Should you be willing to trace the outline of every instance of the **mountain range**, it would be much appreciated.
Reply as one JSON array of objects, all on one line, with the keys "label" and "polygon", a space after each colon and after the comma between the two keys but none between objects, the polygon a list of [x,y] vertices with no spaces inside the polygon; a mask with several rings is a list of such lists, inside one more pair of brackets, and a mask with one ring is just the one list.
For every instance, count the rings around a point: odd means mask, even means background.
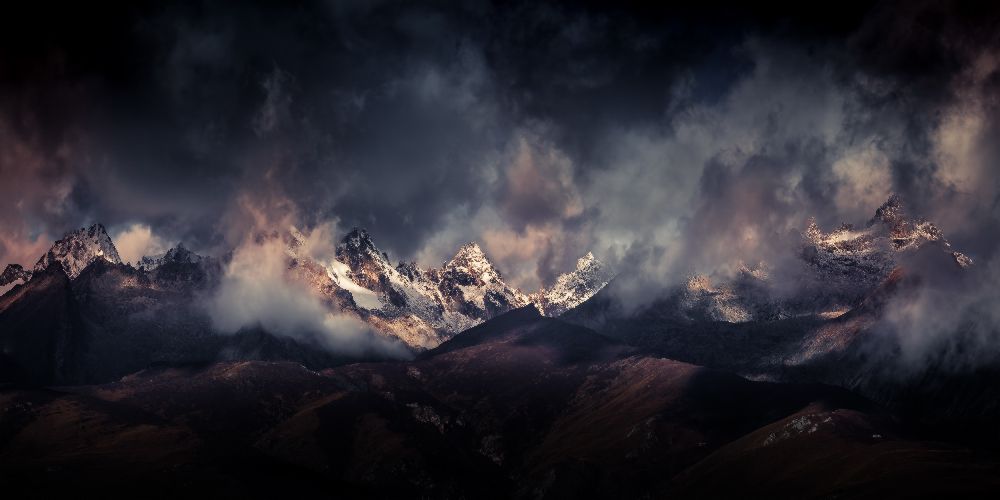
[{"label": "mountain range", "polygon": [[[204,304],[226,275],[232,252],[219,258],[198,255],[180,244],[160,255],[142,257],[135,265],[123,262],[104,226],[97,224],[65,234],[41,257],[31,271],[10,263],[0,277],[3,297],[0,309],[0,324],[24,322],[14,312],[34,300],[41,288],[57,287],[71,299],[59,313],[72,328],[60,335],[87,340],[87,353],[62,353],[91,360],[76,364],[82,372],[40,378],[41,382],[103,379],[125,374],[148,363],[201,361],[216,356],[260,356],[258,347],[239,344],[238,340],[259,326],[248,324],[234,336],[211,336],[216,329]],[[334,257],[320,260],[304,251],[305,236],[294,227],[257,235],[256,242],[279,240],[284,248],[284,280],[301,284],[333,314],[349,314],[367,324],[376,335],[400,342],[416,352],[432,348],[460,332],[502,313],[534,303],[540,311],[556,315],[586,300],[602,288],[612,278],[606,267],[589,253],[579,260],[577,268],[559,277],[552,287],[529,294],[509,285],[475,242],[465,245],[439,268],[423,269],[412,262],[401,262],[393,266],[364,229],[354,229],[337,244]],[[321,347],[300,338],[271,338],[278,345],[296,345],[292,350],[315,352],[305,358],[325,360],[331,356]],[[112,353],[132,351],[125,363]],[[260,331],[259,335],[274,337],[275,332]],[[7,355],[15,359],[19,354],[13,348]],[[29,358],[15,366],[31,363]],[[15,336],[13,329],[4,336]]]},{"label": "mountain range", "polygon": [[409,359],[394,359],[379,350],[350,355],[255,324],[221,333],[204,305],[231,276],[234,255],[200,256],[181,246],[125,264],[101,225],[68,233],[29,270],[10,264],[0,276],[0,381],[0,471],[9,491],[48,494],[154,489],[166,497],[208,491],[226,496],[321,495],[334,492],[347,497],[552,498],[601,496],[711,498],[739,496],[788,498],[989,496],[1000,488],[995,422],[1000,413],[1000,362],[972,371],[947,371],[934,358],[921,370],[899,371],[899,346],[879,329],[893,302],[908,301],[916,288],[941,276],[961,284],[978,269],[972,259],[954,249],[934,223],[907,215],[902,199],[892,197],[860,228],[846,224],[828,232],[808,222],[782,268],[768,263],[738,267],[732,275],[695,275],[650,292],[642,304],[622,304],[617,289],[637,279],[633,270],[614,275],[589,252],[549,287],[529,294],[510,286],[476,243],[464,245],[440,267],[425,269],[411,262],[392,263],[364,229],[353,229],[325,256],[314,255],[307,237],[293,227],[251,235],[250,245],[278,245],[283,281],[296,284],[332,313],[351,315],[380,336],[409,347]]}]

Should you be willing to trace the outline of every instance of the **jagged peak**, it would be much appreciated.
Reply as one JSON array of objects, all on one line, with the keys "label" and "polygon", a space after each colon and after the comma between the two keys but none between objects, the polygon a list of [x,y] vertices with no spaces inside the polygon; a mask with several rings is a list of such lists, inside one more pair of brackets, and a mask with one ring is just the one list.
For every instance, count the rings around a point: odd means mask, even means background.
[{"label": "jagged peak", "polygon": [[336,250],[336,255],[339,260],[346,263],[354,270],[365,261],[379,261],[381,266],[391,268],[392,266],[387,253],[380,250],[375,244],[368,232],[362,228],[354,227],[341,241]]},{"label": "jagged peak", "polygon": [[338,250],[342,248],[355,252],[359,251],[368,250],[380,255],[384,252],[379,251],[369,233],[363,228],[354,227],[341,241]]},{"label": "jagged peak", "polygon": [[462,246],[457,252],[454,257],[445,264],[445,268],[451,269],[462,267],[468,268],[470,272],[481,274],[485,272],[490,272],[495,273],[499,278],[499,271],[495,268],[477,242],[471,242]]},{"label": "jagged peak", "polygon": [[576,268],[579,272],[595,266],[600,266],[603,264],[598,260],[597,260],[593,253],[588,251],[586,254],[577,260]]},{"label": "jagged peak", "polygon": [[110,240],[110,237],[107,232],[105,227],[100,223],[95,223],[90,226],[70,231],[64,234],[63,240],[67,239],[84,237],[85,236],[91,238],[106,238]]},{"label": "jagged peak", "polygon": [[20,264],[15,264],[13,263],[6,266],[2,275],[6,275],[14,273],[20,273],[25,272],[23,268]]},{"label": "jagged peak", "polygon": [[876,211],[873,217],[869,222],[869,226],[873,225],[878,222],[890,225],[894,225],[902,222],[906,219],[903,199],[900,195],[893,193]]},{"label": "jagged peak", "polygon": [[353,227],[342,240],[342,244],[346,244],[358,246],[367,245],[375,246],[370,235],[365,228]]},{"label": "jagged peak", "polygon": [[0,286],[4,286],[19,281],[27,282],[31,277],[32,273],[23,269],[23,267],[19,264],[8,264],[2,273],[0,273]]},{"label": "jagged peak", "polygon": [[485,254],[477,242],[470,242],[460,247],[455,257],[478,258],[485,258]]},{"label": "jagged peak", "polygon": [[88,265],[96,259],[101,258],[115,264],[122,263],[121,259],[113,242],[102,224],[98,223],[90,226],[66,233],[63,238],[55,242],[51,248],[41,257],[34,267],[34,271],[42,271],[49,267],[52,262],[59,262],[68,276],[74,279]]}]

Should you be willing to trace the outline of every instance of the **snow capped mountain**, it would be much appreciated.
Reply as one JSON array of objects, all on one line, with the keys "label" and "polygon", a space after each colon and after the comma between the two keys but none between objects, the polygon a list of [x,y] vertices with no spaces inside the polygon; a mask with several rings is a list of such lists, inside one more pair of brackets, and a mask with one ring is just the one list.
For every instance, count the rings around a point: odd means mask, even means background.
[{"label": "snow capped mountain", "polygon": [[[505,282],[500,272],[490,261],[478,244],[470,243],[461,247],[456,254],[439,268],[423,269],[412,262],[400,262],[393,268],[386,252],[380,250],[366,230],[356,228],[349,232],[336,247],[335,257],[327,262],[318,262],[298,251],[305,238],[292,227],[285,239],[295,272],[312,284],[313,288],[325,296],[339,295],[337,302],[342,309],[350,310],[381,332],[397,337],[413,347],[432,348],[457,333],[505,312],[527,305],[541,294],[529,295]],[[560,312],[584,300],[605,285],[608,279],[604,267],[591,256],[581,260],[577,270],[561,278],[546,297],[551,310]],[[310,266],[323,269],[325,276],[318,275]]]},{"label": "snow capped mountain", "polygon": [[395,270],[389,261],[387,255],[376,248],[369,235],[364,229],[355,228],[347,235],[343,239],[336,249],[337,260],[348,266],[350,278],[357,284],[370,290],[391,294],[391,288],[384,279],[390,276]]},{"label": "snow capped mountain", "polygon": [[688,320],[721,321],[736,323],[776,319],[802,314],[842,312],[856,303],[885,281],[896,268],[918,253],[928,252],[951,260],[960,268],[972,266],[972,259],[952,249],[940,229],[927,220],[909,218],[900,196],[892,195],[875,213],[863,229],[844,223],[834,231],[824,232],[812,218],[803,234],[799,256],[804,267],[800,269],[778,269],[786,277],[792,274],[797,283],[783,283],[784,288],[792,287],[797,292],[774,294],[767,264],[763,263],[753,268],[742,266],[735,277],[714,280],[706,276],[694,276],[674,291],[674,305],[681,317]]},{"label": "snow capped mountain", "polygon": [[531,300],[544,315],[555,317],[585,301],[607,285],[613,275],[592,253],[588,252],[585,256],[578,259],[575,270],[558,277],[554,285],[547,289],[543,289],[531,295]]},{"label": "snow capped mountain", "polygon": [[[578,261],[576,269],[559,277],[552,287],[529,295],[507,283],[479,245],[473,242],[462,246],[453,257],[437,268],[424,269],[411,262],[392,265],[386,252],[379,249],[367,231],[356,227],[340,241],[332,258],[325,260],[304,252],[307,238],[294,226],[281,231],[262,232],[254,236],[254,242],[280,241],[287,259],[287,278],[307,285],[333,313],[352,313],[382,334],[398,338],[413,348],[430,349],[456,334],[503,313],[535,302],[543,313],[556,316],[584,301],[607,284],[610,276],[606,268],[590,253]],[[201,256],[179,244],[162,254],[142,257],[129,275],[131,286],[141,282],[158,290],[188,293],[193,290],[210,290],[223,276],[223,260]],[[123,263],[104,227],[98,224],[69,233],[55,244],[36,264],[35,271],[43,270],[51,263],[59,263],[73,281],[92,263],[99,261],[115,264]],[[15,264],[8,267],[0,278],[0,292],[31,279],[32,274]]]},{"label": "snow capped mountain", "polygon": [[[716,322],[739,323],[777,320],[797,316],[836,317],[854,307],[887,281],[895,269],[902,268],[918,271],[929,265],[947,273],[950,264],[957,273],[973,265],[972,259],[953,249],[941,230],[929,221],[909,216],[900,196],[891,196],[862,229],[846,223],[827,233],[811,220],[803,233],[796,261],[781,261],[782,268],[771,268],[763,262],[754,267],[741,266],[733,276],[692,276],[679,285],[668,288],[654,303],[656,321],[670,321],[684,323]],[[589,306],[584,304],[579,321],[605,321],[600,317],[609,310],[607,297],[598,297]]]},{"label": "snow capped mountain", "polygon": [[45,269],[54,261],[59,262],[69,277],[74,280],[80,273],[85,268],[96,259],[103,259],[114,264],[122,263],[116,248],[102,224],[95,224],[88,228],[84,228],[68,233],[54,244],[39,260],[34,267],[34,272],[39,272]]},{"label": "snow capped mountain", "polygon": [[876,212],[864,229],[858,229],[850,224],[845,224],[830,233],[823,232],[812,220],[803,235],[802,257],[816,275],[817,280],[831,287],[857,291],[856,295],[863,294],[886,279],[902,258],[924,248],[937,247],[949,255],[960,268],[966,268],[972,265],[972,259],[959,252],[953,250],[940,229],[930,222],[923,219],[912,219],[907,216],[902,199],[897,195],[892,195]]},{"label": "snow capped mountain", "polygon": [[447,309],[456,311],[471,319],[481,321],[528,304],[528,298],[523,292],[508,285],[504,282],[500,273],[492,264],[476,243],[470,243],[461,247],[454,257],[439,270],[432,270],[430,277],[438,283],[438,288],[445,301],[445,305]]},{"label": "snow capped mountain", "polygon": [[[333,255],[321,259],[305,253],[306,237],[294,227],[258,235],[255,241],[278,240],[283,244],[288,260],[288,276],[306,283],[333,312],[350,312],[383,334],[396,337],[410,346],[423,349],[432,348],[461,331],[506,312],[532,303],[545,315],[556,317],[590,299],[613,278],[608,269],[589,252],[578,260],[575,269],[558,277],[552,285],[529,295],[507,283],[479,245],[473,242],[460,247],[453,257],[439,267],[426,269],[412,262],[400,262],[394,266],[365,229],[354,228],[338,244]],[[771,297],[768,267],[744,268],[731,278],[695,276],[673,291],[672,313],[681,319],[734,322],[768,320],[853,304],[884,280],[905,257],[918,252],[940,250],[961,269],[973,265],[970,258],[952,249],[940,229],[930,222],[909,217],[900,196],[893,196],[877,209],[863,229],[847,224],[826,233],[813,222],[804,230],[800,255],[805,270],[802,287],[809,292],[782,298]],[[180,244],[161,255],[142,257],[137,267],[155,286],[172,290],[208,289],[223,274],[220,260],[197,255]],[[59,263],[71,279],[76,279],[88,265],[99,259],[115,265],[122,262],[104,227],[98,224],[66,234],[38,261],[34,271],[45,269],[50,263]],[[0,277],[0,286],[9,289],[30,279],[32,273],[10,265]]]},{"label": "snow capped mountain", "polygon": [[471,243],[460,248],[456,255],[440,268],[423,270],[414,263],[400,262],[396,267],[392,266],[386,253],[379,249],[365,230],[355,228],[338,244],[335,260],[326,264],[329,276],[338,286],[351,294],[355,303],[369,322],[415,346],[432,347],[453,335],[497,315],[527,304],[527,296],[504,282],[500,273],[491,263],[477,244]]}]

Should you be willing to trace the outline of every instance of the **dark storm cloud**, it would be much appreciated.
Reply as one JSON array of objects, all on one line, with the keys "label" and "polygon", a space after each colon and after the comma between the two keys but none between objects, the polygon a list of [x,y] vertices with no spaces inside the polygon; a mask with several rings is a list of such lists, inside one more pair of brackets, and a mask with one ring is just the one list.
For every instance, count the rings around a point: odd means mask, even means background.
[{"label": "dark storm cloud", "polygon": [[135,4],[123,9],[73,7],[59,14],[23,7],[6,18],[0,61],[0,117],[5,181],[0,258],[23,260],[66,230],[97,220],[117,231],[148,225],[152,236],[136,229],[134,241],[180,242],[213,253],[242,240],[233,207],[257,199],[261,209],[291,206],[298,223],[309,227],[336,218],[340,227],[366,226],[392,257],[436,265],[463,242],[479,239],[507,276],[529,288],[549,281],[591,248],[605,259],[639,262],[648,276],[665,283],[685,274],[731,268],[735,260],[777,259],[779,241],[813,215],[825,226],[866,218],[891,191],[902,192],[918,211],[939,220],[952,240],[985,259],[997,250],[986,230],[998,217],[996,181],[988,175],[998,152],[990,141],[959,139],[996,133],[996,14],[957,4],[847,4],[825,11],[704,7],[683,10],[630,6],[471,2],[460,5],[404,2],[207,3],[180,5]]}]

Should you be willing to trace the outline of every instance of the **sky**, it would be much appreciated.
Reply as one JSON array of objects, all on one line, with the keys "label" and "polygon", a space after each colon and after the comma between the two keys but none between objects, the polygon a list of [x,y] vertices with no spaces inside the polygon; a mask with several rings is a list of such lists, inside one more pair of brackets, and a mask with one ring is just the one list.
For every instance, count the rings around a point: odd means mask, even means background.
[{"label": "sky", "polygon": [[7,6],[0,27],[0,262],[30,265],[64,232],[99,222],[108,228],[127,261],[182,243],[200,253],[221,255],[263,223],[333,228],[331,239],[355,226],[366,228],[391,258],[438,266],[464,243],[477,240],[509,281],[529,291],[550,283],[589,251],[620,269],[635,266],[658,281],[670,281],[691,272],[724,272],[737,264],[771,260],[814,216],[822,228],[866,221],[891,193],[900,193],[910,211],[937,222],[953,245],[991,269],[998,267],[1000,124],[1000,14],[990,6],[947,2],[843,2],[825,7],[747,9],[718,3],[684,9],[613,3],[343,1],[339,2],[131,2],[124,6]]}]

